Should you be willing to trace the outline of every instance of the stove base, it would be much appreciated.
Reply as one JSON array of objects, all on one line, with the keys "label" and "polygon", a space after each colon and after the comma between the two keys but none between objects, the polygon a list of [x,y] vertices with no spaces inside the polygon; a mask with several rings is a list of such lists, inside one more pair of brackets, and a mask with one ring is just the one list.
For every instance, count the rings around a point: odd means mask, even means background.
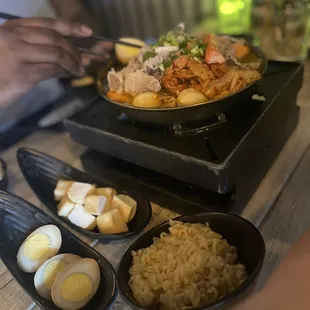
[{"label": "stove base", "polygon": [[181,214],[193,214],[201,212],[213,210],[228,213],[235,204],[236,193],[235,189],[226,194],[218,194],[172,178],[114,157],[93,150],[89,150],[81,156],[81,161],[85,170],[89,173],[99,177],[104,176],[106,180],[111,180],[113,184],[117,184],[122,188],[133,191],[139,192],[149,200],[162,206]]},{"label": "stove base", "polygon": [[299,64],[271,62],[266,75],[263,79],[259,94],[264,96],[267,100],[262,102],[246,99],[248,104],[231,114],[226,115],[227,119],[220,127],[193,136],[177,138],[169,136],[168,132],[146,130],[118,120],[108,104],[103,101],[94,102],[89,108],[66,121],[66,126],[74,140],[100,152],[90,151],[83,156],[82,160],[86,169],[95,174],[103,174],[114,179],[119,177],[119,183],[124,177],[131,185],[133,190],[137,190],[154,202],[182,213],[193,213],[210,209],[222,212],[230,212],[232,207],[240,213],[247,203],[298,123],[299,109],[296,105],[296,98],[302,84],[303,74],[303,65]]}]

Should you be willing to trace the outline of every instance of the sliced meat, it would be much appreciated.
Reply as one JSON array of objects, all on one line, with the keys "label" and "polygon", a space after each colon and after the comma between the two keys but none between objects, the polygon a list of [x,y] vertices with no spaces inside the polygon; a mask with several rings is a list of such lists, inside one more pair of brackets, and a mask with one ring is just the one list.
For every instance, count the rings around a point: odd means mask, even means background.
[{"label": "sliced meat", "polygon": [[115,91],[119,93],[120,93],[124,91],[124,77],[122,72],[115,72],[115,70],[113,69],[108,73],[107,77],[109,88],[111,91]]},{"label": "sliced meat", "polygon": [[129,94],[133,96],[134,96],[143,92],[151,91],[152,92],[158,92],[161,88],[160,82],[154,77],[147,74],[139,70],[126,74],[125,80],[124,91]]}]

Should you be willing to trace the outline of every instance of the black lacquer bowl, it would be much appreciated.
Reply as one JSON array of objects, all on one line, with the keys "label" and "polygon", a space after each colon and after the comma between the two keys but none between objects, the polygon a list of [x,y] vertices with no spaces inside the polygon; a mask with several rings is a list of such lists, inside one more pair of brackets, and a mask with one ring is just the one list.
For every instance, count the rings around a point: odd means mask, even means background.
[{"label": "black lacquer bowl", "polygon": [[0,168],[3,172],[3,174],[1,178],[0,179],[0,190],[6,190],[7,184],[8,184],[7,167],[6,162],[4,160],[0,159]]},{"label": "black lacquer bowl", "polygon": [[115,272],[111,264],[100,254],[78,238],[65,228],[36,207],[22,199],[6,192],[0,190],[0,256],[2,260],[14,277],[23,288],[43,310],[55,310],[59,308],[54,305],[52,301],[44,299],[38,295],[34,286],[34,273],[25,273],[18,267],[16,258],[19,247],[31,232],[44,225],[50,224],[54,224],[60,229],[62,237],[62,244],[59,253],[70,253],[78,255],[85,258],[92,258],[96,260],[100,266],[101,276],[100,284],[97,292],[88,304],[82,309],[95,310],[99,310],[108,309],[114,300],[116,295],[116,283]]},{"label": "black lacquer bowl", "polygon": [[[226,296],[218,302],[197,308],[194,310],[225,310],[232,309],[233,305],[245,298],[253,290],[260,270],[264,260],[265,252],[265,243],[259,231],[251,223],[240,217],[233,215],[222,213],[211,212],[199,214],[183,216],[176,219],[183,222],[196,223],[209,223],[212,230],[222,235],[227,240],[229,244],[235,246],[238,251],[239,262],[245,265],[249,277],[234,291]],[[128,272],[132,264],[132,257],[131,252],[150,246],[154,237],[159,237],[162,232],[168,232],[169,222],[165,222],[142,235],[130,246],[123,256],[117,272],[117,283],[119,291],[123,298],[135,309],[151,309],[140,306],[135,299],[128,284],[130,276]]]},{"label": "black lacquer bowl", "polygon": [[[91,238],[98,239],[102,241],[119,240],[129,238],[141,232],[147,225],[150,221],[152,214],[151,204],[139,194],[128,192],[118,188],[116,184],[108,184],[102,180],[77,170],[63,162],[58,160],[43,153],[34,150],[21,148],[17,152],[17,158],[23,175],[34,192],[45,206],[60,220],[66,223],[76,230]],[[86,230],[75,225],[65,218],[57,216],[57,203],[54,199],[54,191],[56,184],[59,179],[64,179],[95,184],[101,187],[113,187],[120,193],[125,193],[129,195],[137,201],[137,211],[135,216],[128,224],[128,232],[115,234],[101,234],[98,230],[90,231]]]}]

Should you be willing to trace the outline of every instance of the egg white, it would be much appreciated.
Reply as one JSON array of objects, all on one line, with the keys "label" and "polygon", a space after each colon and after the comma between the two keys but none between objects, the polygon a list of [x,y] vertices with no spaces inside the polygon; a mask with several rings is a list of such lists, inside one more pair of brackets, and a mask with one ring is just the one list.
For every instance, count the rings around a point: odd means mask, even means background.
[{"label": "egg white", "polygon": [[[53,257],[48,260],[42,265],[39,268],[35,274],[34,279],[34,284],[37,291],[40,296],[46,299],[52,300],[51,293],[51,286],[50,288],[45,284],[44,279],[45,273],[47,269],[48,265],[49,267],[52,262],[57,263],[57,261],[59,261],[63,263],[65,268],[71,264],[72,263],[79,259],[81,259],[81,257],[73,254],[60,254]],[[57,274],[54,273],[54,277],[56,275],[55,280],[56,280],[57,275],[62,271],[61,269]]]},{"label": "egg white", "polygon": [[[87,258],[83,258],[72,263],[59,274],[56,279],[53,285],[51,293],[54,304],[61,309],[72,310],[80,309],[86,305],[96,293],[100,283],[100,268],[96,260]],[[82,274],[87,276],[91,281],[92,286],[92,290],[90,294],[82,300],[74,302],[66,299],[62,296],[62,292],[63,286],[67,278],[75,274]],[[83,291],[83,287],[80,287],[81,291]],[[66,293],[71,294],[67,290]]]},{"label": "egg white", "polygon": [[[54,225],[46,225],[37,229],[29,235],[19,248],[17,255],[17,263],[20,269],[25,272],[30,273],[34,272],[46,261],[50,258],[57,254],[62,243],[61,233],[58,227]],[[42,234],[49,238],[49,244],[48,249],[46,255],[38,259],[32,259],[28,257],[25,252],[25,244],[29,239],[38,234]]]}]

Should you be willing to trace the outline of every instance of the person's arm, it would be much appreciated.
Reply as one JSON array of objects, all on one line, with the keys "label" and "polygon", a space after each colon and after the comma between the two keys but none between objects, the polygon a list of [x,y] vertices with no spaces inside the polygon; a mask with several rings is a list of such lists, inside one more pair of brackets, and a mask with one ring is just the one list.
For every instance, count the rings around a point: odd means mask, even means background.
[{"label": "person's arm", "polygon": [[233,309],[235,310],[299,310],[310,310],[310,292],[309,288],[310,274],[310,231],[308,231],[291,250],[285,260],[284,260],[270,277],[265,286],[259,293],[248,300],[243,304]]},{"label": "person's arm", "polygon": [[83,57],[79,51],[64,38],[66,36],[83,37],[87,37],[92,34],[92,30],[87,26],[58,19],[40,18],[30,18],[26,19],[11,20],[0,26],[0,106],[5,106],[15,101],[28,91],[40,81],[54,77],[62,76],[68,74],[82,75],[84,72],[84,65],[88,63],[89,59]]}]

